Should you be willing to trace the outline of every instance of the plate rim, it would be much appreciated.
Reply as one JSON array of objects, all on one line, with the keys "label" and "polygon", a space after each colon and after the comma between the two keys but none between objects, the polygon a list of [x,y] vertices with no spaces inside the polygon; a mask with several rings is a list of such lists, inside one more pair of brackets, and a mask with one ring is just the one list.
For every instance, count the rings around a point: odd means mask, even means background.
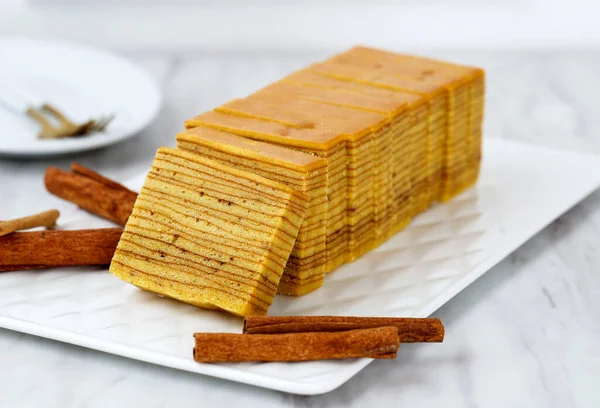
[{"label": "plate rim", "polygon": [[139,64],[113,51],[75,41],[58,40],[21,36],[0,36],[0,47],[4,44],[14,45],[15,43],[28,44],[35,46],[58,46],[68,52],[90,52],[102,58],[111,59],[125,66],[137,75],[147,86],[148,91],[153,94],[150,107],[144,114],[139,124],[109,139],[100,138],[88,143],[84,143],[73,146],[65,146],[64,144],[48,145],[41,150],[34,143],[31,148],[8,148],[0,145],[0,158],[29,158],[63,156],[98,149],[123,142],[138,135],[145,129],[151,125],[158,115],[164,104],[164,96],[163,91],[158,81],[145,69]]}]

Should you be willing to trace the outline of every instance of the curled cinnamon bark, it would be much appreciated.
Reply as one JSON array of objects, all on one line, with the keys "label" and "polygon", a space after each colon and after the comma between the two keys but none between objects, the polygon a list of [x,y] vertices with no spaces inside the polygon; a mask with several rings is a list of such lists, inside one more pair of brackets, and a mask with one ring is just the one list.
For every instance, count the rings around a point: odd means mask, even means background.
[{"label": "curled cinnamon bark", "polygon": [[0,272],[7,271],[48,268],[68,266],[103,265],[109,265],[122,233],[122,228],[108,228],[106,229],[37,231],[33,232],[16,232],[12,234],[0,237]]},{"label": "curled cinnamon bark", "polygon": [[438,318],[402,318],[368,317],[332,316],[248,316],[244,321],[243,332],[249,334],[269,334],[311,332],[331,332],[378,327],[387,326],[393,326],[397,328],[401,342],[442,342],[444,337],[444,327]]},{"label": "curled cinnamon bark", "polygon": [[132,210],[137,197],[137,193],[82,166],[75,163],[72,166],[73,172],[65,171],[55,167],[49,167],[45,174],[45,184],[48,191],[57,196],[74,203],[85,210],[124,226]]},{"label": "curled cinnamon bark", "polygon": [[195,333],[194,359],[198,362],[241,362],[264,361],[301,361],[366,357],[370,358],[385,359],[395,358],[399,347],[398,330],[394,327],[380,327],[376,328],[335,332],[292,333],[272,335],[255,335],[220,333]]}]

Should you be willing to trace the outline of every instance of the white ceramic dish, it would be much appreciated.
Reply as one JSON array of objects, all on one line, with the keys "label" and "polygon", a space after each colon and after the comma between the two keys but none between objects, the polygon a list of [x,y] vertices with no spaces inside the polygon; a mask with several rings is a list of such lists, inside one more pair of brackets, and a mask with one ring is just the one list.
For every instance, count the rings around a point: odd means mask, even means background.
[{"label": "white ceramic dish", "polygon": [[[329,275],[322,289],[301,298],[277,297],[270,311],[271,315],[327,315],[428,316],[557,217],[588,195],[600,185],[600,159],[589,155],[557,151],[489,138],[484,145],[484,164],[479,185],[448,204],[438,206],[413,220],[409,227],[377,250]],[[104,268],[64,268],[44,271],[23,271],[0,274],[0,326],[161,365],[297,394],[320,394],[335,389],[370,363],[371,359],[356,359],[299,363],[218,364],[197,364],[192,359],[193,331],[241,332],[241,319],[218,312],[203,310],[141,291],[115,278]],[[79,210],[74,210],[63,228],[92,228],[110,224]],[[140,177],[129,186],[139,188],[144,177]]]},{"label": "white ceramic dish", "polygon": [[[138,133],[149,125],[158,112],[162,99],[159,86],[148,73],[126,60],[106,52],[78,45],[17,38],[0,38],[0,99],[6,99],[0,106],[0,155],[25,157],[67,154],[102,147],[122,141]],[[37,140],[38,125],[23,113],[29,105],[38,106],[45,102],[51,103],[67,114],[70,119],[83,122],[89,118],[114,113],[115,119],[104,133],[97,133],[85,137],[56,140]]]}]

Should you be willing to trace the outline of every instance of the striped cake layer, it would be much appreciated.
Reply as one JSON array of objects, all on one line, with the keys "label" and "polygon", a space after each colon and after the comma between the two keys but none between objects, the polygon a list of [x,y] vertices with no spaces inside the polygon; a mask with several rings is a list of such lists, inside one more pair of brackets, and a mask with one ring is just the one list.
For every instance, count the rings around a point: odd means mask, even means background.
[{"label": "striped cake layer", "polygon": [[160,148],[137,199],[113,258],[110,269],[114,275],[143,289],[202,307],[222,309],[234,314],[243,316],[266,313],[277,290],[282,273],[293,247],[308,204],[308,196],[285,185],[248,172],[238,170],[195,154],[170,148]]}]

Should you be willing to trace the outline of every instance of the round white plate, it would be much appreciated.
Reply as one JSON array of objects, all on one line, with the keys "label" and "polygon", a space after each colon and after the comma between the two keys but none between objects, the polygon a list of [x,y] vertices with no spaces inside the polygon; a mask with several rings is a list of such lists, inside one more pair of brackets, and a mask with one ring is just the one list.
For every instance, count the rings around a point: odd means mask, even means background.
[{"label": "round white plate", "polygon": [[[160,89],[156,81],[145,71],[123,58],[95,49],[73,44],[15,38],[0,38],[0,156],[44,156],[71,153],[98,148],[119,142],[133,136],[149,125],[158,112],[162,99]],[[38,105],[45,102],[51,103],[76,122],[109,114],[115,114],[115,118],[104,132],[92,134],[84,137],[53,140],[41,140],[37,138],[39,126],[21,111],[28,105]]]}]

